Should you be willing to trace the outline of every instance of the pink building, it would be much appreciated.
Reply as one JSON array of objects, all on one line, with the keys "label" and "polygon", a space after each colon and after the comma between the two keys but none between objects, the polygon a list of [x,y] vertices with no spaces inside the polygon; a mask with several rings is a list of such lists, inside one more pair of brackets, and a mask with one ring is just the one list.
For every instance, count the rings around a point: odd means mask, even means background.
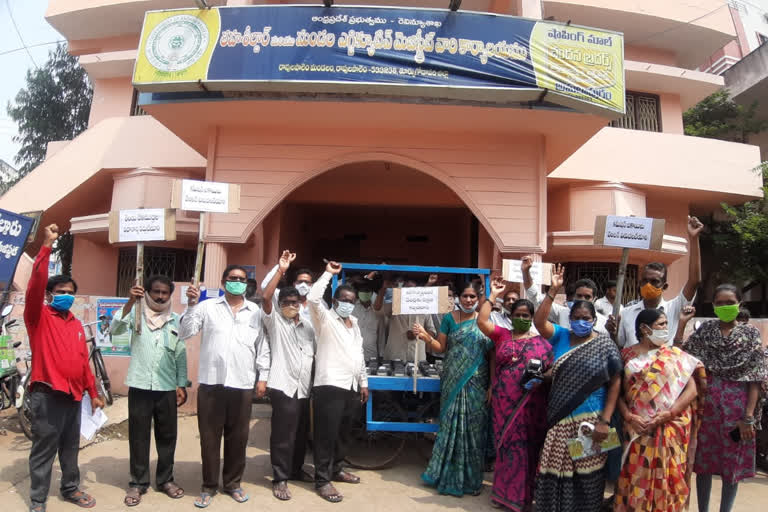
[{"label": "pink building", "polygon": [[[205,227],[205,284],[216,289],[224,265],[234,262],[255,266],[259,280],[285,247],[297,251],[300,261],[319,270],[324,257],[343,261],[501,268],[501,260],[537,252],[544,260],[567,263],[570,278],[589,276],[600,282],[615,277],[620,252],[593,245],[594,218],[598,215],[630,215],[666,218],[667,228],[661,252],[638,252],[630,259],[629,290],[634,291],[637,265],[656,259],[670,264],[670,293],[677,293],[685,280],[687,260],[686,215],[712,212],[723,201],[739,203],[761,196],[761,181],[750,170],[761,162],[758,147],[683,136],[682,112],[724,85],[722,77],[695,70],[705,59],[737,36],[725,0],[689,2],[663,0],[463,0],[461,10],[552,20],[623,33],[627,114],[560,108],[527,99],[502,104],[429,92],[407,96],[382,88],[375,95],[276,88],[250,83],[246,93],[200,99],[200,86],[182,86],[170,94],[137,93],[131,80],[146,10],[195,7],[191,0],[50,0],[46,19],[65,36],[93,82],[94,96],[89,129],[74,140],[51,143],[46,161],[0,199],[0,207],[13,211],[46,210],[42,222],[57,222],[74,234],[73,273],[83,294],[91,296],[124,296],[134,274],[135,248],[108,243],[108,212],[137,207],[169,207],[172,180],[184,177],[241,184],[241,211],[237,214],[211,214]],[[190,277],[198,228],[197,215],[178,212],[178,241],[148,247],[146,265],[184,282]],[[372,6],[448,8],[448,0],[368,1]],[[310,3],[278,0],[206,0],[210,6]],[[17,273],[16,286],[22,290],[26,283],[25,260]],[[362,3],[358,0],[337,0],[331,10]],[[113,369],[127,365],[111,357]]]}]

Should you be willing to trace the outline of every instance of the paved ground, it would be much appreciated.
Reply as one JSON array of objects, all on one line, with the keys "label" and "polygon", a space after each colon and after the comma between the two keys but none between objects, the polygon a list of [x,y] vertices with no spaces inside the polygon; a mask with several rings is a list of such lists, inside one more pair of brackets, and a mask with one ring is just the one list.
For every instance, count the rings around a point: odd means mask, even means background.
[{"label": "paved ground", "polygon": [[[469,510],[473,512],[491,511],[488,501],[490,481],[480,496],[459,498],[440,496],[420,483],[419,476],[425,465],[425,460],[418,452],[418,446],[408,445],[397,466],[388,470],[358,472],[364,482],[358,486],[339,484],[339,488],[346,496],[341,504],[326,503],[314,494],[311,484],[297,484],[293,486],[294,500],[288,504],[276,501],[271,495],[268,447],[269,421],[258,409],[252,422],[244,487],[252,499],[244,505],[237,505],[227,496],[217,495],[208,511],[276,511],[297,510],[371,511],[411,510],[436,511]],[[107,439],[84,447],[80,456],[83,488],[97,497],[97,511],[127,510],[122,501],[128,477],[128,444],[124,425],[109,427]],[[0,437],[0,512],[24,511],[28,505],[29,482],[27,460],[30,445],[6,410],[0,417],[0,426],[7,426],[7,435]],[[173,500],[151,490],[136,510],[163,512],[182,509],[193,510],[193,497],[200,483],[199,442],[195,417],[181,417],[179,421],[179,444],[177,450],[176,481],[187,489],[189,495],[179,500]],[[735,512],[745,512],[764,509],[768,494],[768,476],[762,475],[740,486]],[[56,464],[48,510],[52,512],[81,510],[63,501],[57,497],[59,473]],[[119,401],[107,412],[111,419],[121,417],[120,408],[125,405]],[[719,482],[715,482],[711,510],[716,511],[719,505]],[[691,508],[696,511],[695,496]]]}]

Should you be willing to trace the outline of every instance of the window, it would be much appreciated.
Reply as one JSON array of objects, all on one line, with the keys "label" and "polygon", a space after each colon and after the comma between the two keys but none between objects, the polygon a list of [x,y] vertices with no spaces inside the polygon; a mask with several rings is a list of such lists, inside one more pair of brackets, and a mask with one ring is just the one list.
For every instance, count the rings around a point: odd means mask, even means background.
[{"label": "window", "polygon": [[[565,263],[566,271],[566,286],[571,285],[580,279],[588,278],[594,281],[599,289],[598,296],[603,296],[606,282],[610,280],[616,280],[618,276],[619,263],[591,262],[569,262]],[[628,265],[626,270],[624,288],[622,298],[622,302],[626,304],[639,298],[638,291],[638,265]]]},{"label": "window", "polygon": [[611,122],[610,126],[629,129],[658,132],[661,132],[660,111],[660,106],[659,97],[655,95],[631,92],[626,92],[626,112],[624,116]]},{"label": "window", "polygon": [[147,112],[142,109],[138,104],[138,92],[135,88],[133,91],[132,101],[131,105],[130,116],[137,116],[148,115]]},{"label": "window", "polygon": [[[179,282],[190,281],[193,276],[196,256],[196,251],[163,247],[151,247],[145,246],[144,253],[144,278],[157,274],[168,276],[172,281]],[[135,280],[136,268],[136,247],[126,247],[119,250],[118,268],[117,296],[123,297],[127,295]]]},{"label": "window", "polygon": [[[757,32],[756,34],[759,45],[762,45],[768,42],[768,36],[765,35],[761,33]],[[768,14],[766,15],[767,17],[768,15]]]}]

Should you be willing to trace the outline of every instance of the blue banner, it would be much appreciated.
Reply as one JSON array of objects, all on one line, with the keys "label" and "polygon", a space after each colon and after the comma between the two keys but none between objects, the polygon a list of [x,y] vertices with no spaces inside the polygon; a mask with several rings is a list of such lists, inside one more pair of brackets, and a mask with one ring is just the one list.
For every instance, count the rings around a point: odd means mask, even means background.
[{"label": "blue banner", "polygon": [[9,287],[17,266],[19,260],[23,252],[29,233],[32,228],[35,221],[31,218],[0,209],[0,286],[4,290]]}]

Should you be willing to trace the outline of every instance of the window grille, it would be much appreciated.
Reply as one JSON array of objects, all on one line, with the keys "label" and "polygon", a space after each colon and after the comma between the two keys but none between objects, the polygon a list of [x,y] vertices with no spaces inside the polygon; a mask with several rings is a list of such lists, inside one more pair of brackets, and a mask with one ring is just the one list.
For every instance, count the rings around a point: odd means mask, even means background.
[{"label": "window grille", "polygon": [[[581,279],[587,278],[593,280],[599,288],[598,296],[603,296],[607,281],[616,280],[618,276],[619,264],[615,263],[595,262],[570,262],[565,264],[566,270],[566,287]],[[626,270],[623,297],[622,302],[626,304],[639,298],[638,289],[638,265],[628,265]]]},{"label": "window grille", "polygon": [[626,114],[620,118],[610,122],[610,126],[620,128],[659,132],[661,131],[660,114],[660,104],[658,96],[652,95],[627,92],[626,97]]},{"label": "window grille", "polygon": [[[196,251],[163,247],[144,247],[144,278],[157,274],[168,276],[174,281],[189,281],[193,276],[196,255]],[[117,296],[126,296],[134,283],[136,270],[136,247],[126,247],[119,250],[118,268]]]}]

